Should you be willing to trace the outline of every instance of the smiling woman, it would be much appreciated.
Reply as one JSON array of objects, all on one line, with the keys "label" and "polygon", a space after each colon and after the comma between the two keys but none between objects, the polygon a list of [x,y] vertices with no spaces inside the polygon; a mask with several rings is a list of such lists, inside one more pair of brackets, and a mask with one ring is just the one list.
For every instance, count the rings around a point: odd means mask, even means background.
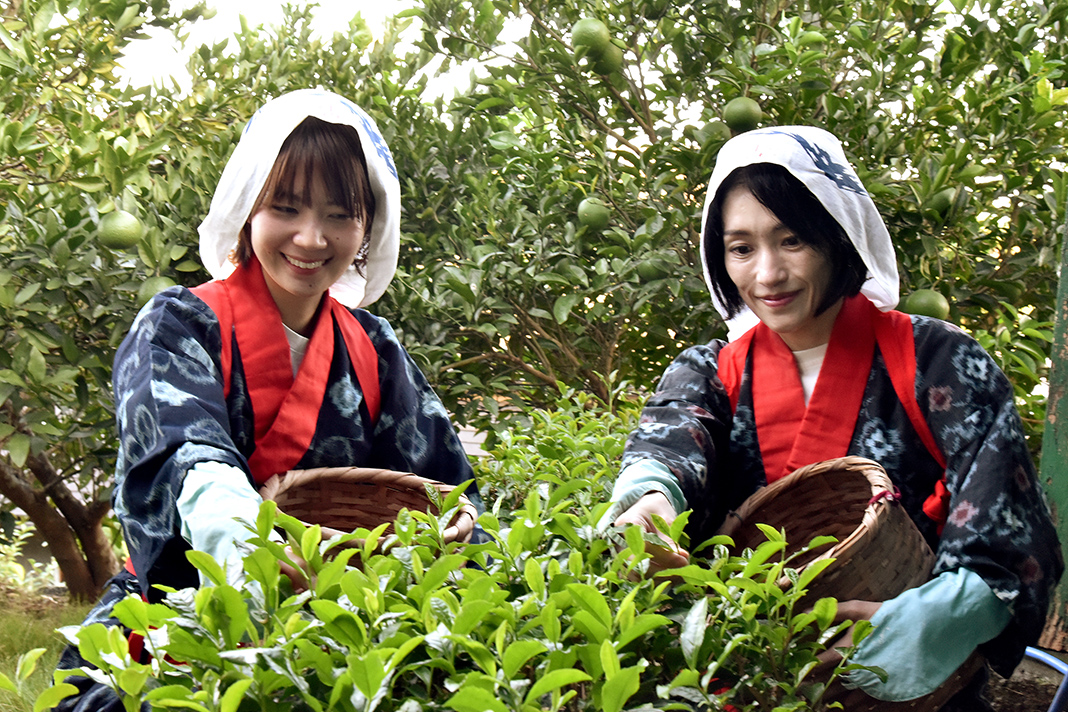
[{"label": "smiling woman", "polygon": [[370,244],[367,236],[374,222],[375,200],[366,171],[364,154],[355,129],[308,117],[286,139],[248,222],[242,229],[234,257],[239,264],[247,265],[254,255],[262,267],[267,286],[281,313],[283,325],[306,336],[322,295],[354,265],[363,272]]},{"label": "smiling woman", "polygon": [[[267,102],[249,121],[224,170],[200,233],[201,258],[216,280],[190,290],[176,286],[157,295],[143,308],[115,357],[114,385],[120,441],[114,504],[131,557],[125,570],[113,578],[87,622],[108,620],[114,605],[129,594],[158,599],[161,585],[180,589],[198,586],[198,574],[185,556],[190,550],[209,553],[235,576],[241,575],[241,543],[256,535],[242,523],[255,521],[262,501],[256,489],[274,475],[298,469],[365,467],[409,473],[454,486],[474,480],[471,466],[444,408],[386,321],[362,309],[383,295],[395,272],[399,248],[400,186],[393,159],[375,123],[363,110],[341,96],[321,90],[300,90]],[[125,709],[112,691],[86,677],[74,676],[81,694],[66,700],[56,709],[101,712]],[[298,589],[307,581],[295,560],[282,568]],[[69,670],[88,664],[70,647],[59,665]],[[476,488],[467,495],[479,511],[483,509]]]}]

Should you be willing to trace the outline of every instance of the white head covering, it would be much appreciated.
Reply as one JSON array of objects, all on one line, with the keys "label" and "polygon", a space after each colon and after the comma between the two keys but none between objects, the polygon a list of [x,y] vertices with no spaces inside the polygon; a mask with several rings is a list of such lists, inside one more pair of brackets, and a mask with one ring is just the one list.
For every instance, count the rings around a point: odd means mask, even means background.
[{"label": "white head covering", "polygon": [[[846,157],[838,139],[825,130],[807,126],[783,126],[750,131],[736,136],[724,144],[720,151],[709,183],[703,212],[701,249],[705,280],[709,287],[715,307],[726,318],[726,309],[716,296],[708,266],[709,253],[706,246],[708,210],[720,186],[736,168],[758,163],[780,164],[806,186],[844,230],[860,255],[870,274],[860,290],[880,309],[886,311],[897,305],[899,294],[899,281],[895,252],[887,229],[878,211]],[[757,318],[748,308],[744,308],[733,318],[728,320],[729,338],[733,340],[757,323]]]},{"label": "white head covering", "polygon": [[399,247],[400,187],[396,168],[388,148],[374,121],[354,103],[334,93],[323,90],[307,89],[288,93],[268,102],[257,111],[246,125],[240,140],[224,169],[207,217],[199,227],[201,260],[214,279],[224,279],[236,269],[229,257],[274,164],[284,140],[306,117],[313,116],[327,122],[355,127],[359,136],[376,205],[364,278],[352,266],[330,287],[330,294],[344,305],[352,307],[369,305],[384,293],[396,270]]}]

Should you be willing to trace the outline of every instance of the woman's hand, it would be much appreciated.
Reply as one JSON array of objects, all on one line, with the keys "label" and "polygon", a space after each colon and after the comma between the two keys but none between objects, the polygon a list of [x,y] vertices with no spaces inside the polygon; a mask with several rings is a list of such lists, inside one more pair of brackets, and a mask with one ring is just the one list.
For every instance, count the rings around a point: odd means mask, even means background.
[{"label": "woman's hand", "polygon": [[[862,620],[869,620],[881,606],[881,602],[858,600],[848,600],[839,602],[834,620],[835,625],[847,620],[857,621]],[[853,634],[856,625],[852,625],[838,638],[829,645],[827,650],[818,656],[821,662],[836,664],[843,658],[836,648],[852,646]]]},{"label": "woman's hand", "polygon": [[[860,689],[846,689],[838,677],[829,684],[822,698],[823,703],[840,702],[846,710],[866,710],[879,703]],[[814,672],[817,677],[825,680],[843,658],[836,648],[852,646],[855,625],[851,625],[844,633],[828,645],[828,649],[818,655],[820,663]],[[869,620],[881,606],[881,602],[858,600],[848,600],[839,602],[834,622]]]},{"label": "woman's hand", "polygon": [[295,567],[283,561],[279,562],[281,573],[290,579],[294,594],[298,594],[308,590],[309,586],[308,579],[302,567],[306,566],[306,562],[290,547],[286,546],[286,554],[299,566]]},{"label": "woman's hand", "polygon": [[669,524],[676,518],[676,514],[666,495],[658,491],[653,491],[644,495],[632,506],[615,519],[614,525],[623,526],[634,524],[642,527],[645,531],[656,534],[664,541],[664,546],[658,546],[650,542],[646,542],[646,550],[651,556],[648,573],[653,574],[666,569],[678,568],[689,564],[689,553],[680,547],[663,532],[658,530],[654,522],[654,515],[659,516]]}]

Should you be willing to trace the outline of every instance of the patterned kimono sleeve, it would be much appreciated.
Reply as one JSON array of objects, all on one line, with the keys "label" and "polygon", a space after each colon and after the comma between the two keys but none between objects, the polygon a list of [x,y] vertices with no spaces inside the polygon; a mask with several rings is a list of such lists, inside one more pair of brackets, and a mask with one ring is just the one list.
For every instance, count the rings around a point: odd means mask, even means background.
[{"label": "patterned kimono sleeve", "polygon": [[949,513],[936,553],[935,574],[964,567],[980,575],[997,597],[1011,609],[1013,619],[998,637],[981,647],[995,671],[1007,677],[1022,657],[1025,647],[1035,642],[1042,630],[1051,593],[1064,568],[1060,546],[1027,444],[1008,379],[978,343],[953,326],[923,317],[913,317],[916,337],[918,401],[947,460],[946,485],[951,495]]},{"label": "patterned kimono sleeve", "polygon": [[643,408],[638,426],[628,438],[621,464],[622,468],[645,459],[651,459],[666,465],[677,479],[688,506],[692,511],[688,530],[695,544],[701,542],[722,519],[731,503],[727,501],[728,486],[718,464],[727,451],[732,420],[728,396],[718,377],[717,356],[724,343],[715,341],[709,344],[688,348],[666,369],[654,393]]},{"label": "patterned kimono sleeve", "polygon": [[198,461],[218,461],[246,470],[248,466],[232,442],[219,365],[220,339],[218,322],[208,306],[184,288],[171,288],[159,294],[142,309],[117,353],[113,375],[119,442],[114,503],[143,590],[150,591],[149,582],[178,586],[197,585],[196,577],[186,582],[177,569],[187,572],[189,568],[166,565],[187,546],[181,536],[176,501],[187,471]]},{"label": "patterned kimono sleeve", "polygon": [[[377,351],[381,400],[381,413],[375,427],[372,460],[377,466],[412,473],[454,486],[474,479],[473,470],[446,409],[387,321],[361,310],[354,310]],[[464,491],[480,512],[485,511],[475,482]]]}]

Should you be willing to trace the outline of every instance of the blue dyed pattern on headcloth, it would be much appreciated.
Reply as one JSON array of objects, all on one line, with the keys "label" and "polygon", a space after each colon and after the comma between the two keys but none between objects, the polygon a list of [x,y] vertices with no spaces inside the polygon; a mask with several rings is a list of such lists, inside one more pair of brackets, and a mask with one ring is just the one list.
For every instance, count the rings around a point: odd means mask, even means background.
[{"label": "blue dyed pattern on headcloth", "polygon": [[[362,109],[347,99],[332,93],[323,92],[321,96],[327,96],[337,100],[357,117],[374,146],[377,153],[385,162],[394,178],[398,180],[398,174],[392,156],[384,139],[371,119]],[[260,107],[249,120],[242,133],[247,133],[253,123],[264,107]]]},{"label": "blue dyed pattern on headcloth", "polygon": [[782,131],[768,131],[768,133],[776,133],[788,136],[797,141],[812,159],[815,166],[840,188],[854,192],[861,195],[867,195],[866,191],[850,167],[836,162],[825,150],[812,144],[798,134]]}]

